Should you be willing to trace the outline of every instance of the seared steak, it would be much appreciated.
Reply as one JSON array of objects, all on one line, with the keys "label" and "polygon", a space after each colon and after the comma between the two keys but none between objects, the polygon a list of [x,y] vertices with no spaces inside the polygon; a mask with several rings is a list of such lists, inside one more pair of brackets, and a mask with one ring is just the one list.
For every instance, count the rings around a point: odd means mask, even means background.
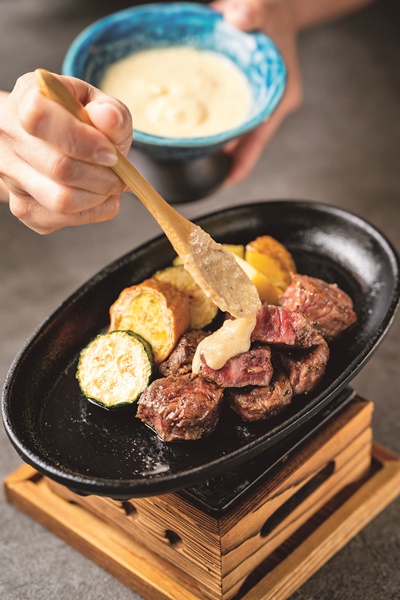
[{"label": "seared steak", "polygon": [[304,315],[298,312],[294,312],[285,308],[272,305],[263,305],[258,311],[256,325],[251,336],[252,340],[259,341],[268,344],[277,344],[285,346],[308,348],[318,343],[319,334]]},{"label": "seared steak", "polygon": [[320,336],[321,343],[309,349],[296,349],[275,351],[279,356],[281,364],[288,377],[293,390],[293,395],[308,393],[314,389],[321,380],[324,374],[329,357],[329,347],[325,340]]},{"label": "seared steak", "polygon": [[315,325],[316,329],[329,341],[333,339],[340,333],[356,322],[357,318],[353,308],[353,303],[350,297],[335,284],[329,284],[319,279],[303,275],[293,274],[292,281],[280,299],[280,304],[287,309],[304,313]]},{"label": "seared steak", "polygon": [[229,359],[222,368],[215,370],[208,366],[203,356],[201,359],[202,362],[199,373],[204,376],[207,380],[212,381],[224,388],[241,387],[250,385],[261,386],[267,386],[270,382],[273,371],[271,363],[271,352],[268,346],[256,345],[248,351],[235,356]]},{"label": "seared steak", "polygon": [[154,429],[161,439],[168,442],[178,440],[196,440],[212,432],[215,428],[218,422],[223,394],[223,390],[211,382],[206,381],[203,377],[188,374],[179,376],[170,376],[156,380],[147,388],[138,401],[137,417]]},{"label": "seared steak", "polygon": [[209,334],[199,330],[192,330],[183,335],[169,358],[159,366],[159,372],[166,377],[154,381],[141,396],[138,403],[137,417],[154,429],[165,442],[180,440],[196,440],[212,432],[217,425],[224,393],[234,411],[244,420],[251,421],[271,418],[280,414],[291,402],[294,395],[310,393],[316,387],[323,377],[329,357],[329,348],[325,338],[330,340],[357,320],[351,299],[336,286],[311,277],[294,274],[291,284],[281,297],[281,306],[263,305],[257,313],[256,325],[251,337],[253,343],[249,351],[230,358],[222,368],[217,370],[210,368],[202,357],[199,375],[191,374],[192,362],[198,344]]},{"label": "seared steak", "polygon": [[289,380],[284,372],[275,371],[273,377],[269,386],[263,387],[232,388],[227,390],[226,393],[232,408],[240,417],[248,421],[252,421],[271,418],[277,416],[286,406],[290,404],[293,394]]},{"label": "seared steak", "polygon": [[191,372],[192,368],[192,361],[198,345],[203,339],[209,335],[207,332],[197,329],[193,329],[182,335],[173,351],[167,359],[159,365],[159,372],[166,377],[170,375],[183,375]]}]

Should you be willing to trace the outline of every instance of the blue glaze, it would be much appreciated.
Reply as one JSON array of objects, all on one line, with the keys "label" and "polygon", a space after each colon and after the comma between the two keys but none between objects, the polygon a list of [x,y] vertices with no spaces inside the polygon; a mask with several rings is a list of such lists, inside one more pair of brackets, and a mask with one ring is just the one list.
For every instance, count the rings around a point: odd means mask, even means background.
[{"label": "blue glaze", "polygon": [[245,33],[226,23],[221,15],[206,6],[190,3],[177,2],[145,5],[130,8],[111,14],[87,27],[72,43],[66,55],[62,70],[63,74],[78,77],[98,87],[105,71],[110,64],[134,52],[154,48],[188,45],[197,49],[219,52],[233,61],[242,71],[250,84],[253,100],[251,108],[246,120],[236,127],[215,135],[192,138],[173,138],[157,136],[135,130],[133,145],[159,159],[193,158],[211,153],[228,141],[244,134],[261,124],[275,109],[284,92],[286,80],[286,70],[281,56],[271,40],[261,33]]}]

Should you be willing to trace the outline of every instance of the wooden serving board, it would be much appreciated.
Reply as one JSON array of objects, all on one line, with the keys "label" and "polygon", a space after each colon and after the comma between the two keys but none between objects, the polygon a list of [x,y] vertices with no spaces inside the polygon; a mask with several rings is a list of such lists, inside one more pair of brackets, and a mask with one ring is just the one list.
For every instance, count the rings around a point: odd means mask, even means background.
[{"label": "wooden serving board", "polygon": [[233,510],[219,518],[211,517],[185,499],[178,492],[150,498],[136,498],[126,503],[93,496],[81,497],[42,476],[29,466],[24,465],[4,481],[6,499],[48,528],[147,599],[192,600],[202,598],[242,600],[286,599],[353,537],[400,493],[400,457],[377,445],[372,445],[371,427],[372,403],[357,399],[317,435],[277,473]]}]

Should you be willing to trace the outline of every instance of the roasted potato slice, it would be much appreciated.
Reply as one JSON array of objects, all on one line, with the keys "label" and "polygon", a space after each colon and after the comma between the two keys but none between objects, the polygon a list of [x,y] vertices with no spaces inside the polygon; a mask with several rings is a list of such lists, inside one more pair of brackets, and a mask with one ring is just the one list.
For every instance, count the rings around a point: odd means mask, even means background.
[{"label": "roasted potato slice", "polygon": [[272,304],[279,305],[279,297],[283,291],[273,283],[263,274],[243,259],[238,256],[235,256],[237,262],[242,269],[243,269],[257,289],[260,297],[261,302],[268,304]]},{"label": "roasted potato slice", "polygon": [[137,333],[150,343],[156,364],[160,363],[168,357],[181,335],[190,327],[189,299],[185,294],[169,283],[154,278],[150,278],[137,285],[124,289],[114,304],[110,307],[110,326],[109,331],[120,330],[128,330]]},{"label": "roasted potato slice", "polygon": [[173,260],[172,262],[172,266],[183,266],[183,261],[180,256],[176,256]]},{"label": "roasted potato slice", "polygon": [[149,343],[140,336],[130,331],[117,331],[111,332],[99,335],[81,352],[77,372],[77,377],[83,394],[92,402],[108,409],[112,409],[134,403],[149,384],[153,371],[153,354]]},{"label": "roasted potato slice", "polygon": [[229,250],[235,255],[243,259],[244,259],[245,249],[244,245],[234,244],[222,244],[222,246]]},{"label": "roasted potato slice", "polygon": [[266,235],[257,238],[246,245],[245,256],[245,260],[256,269],[265,275],[269,281],[277,286],[284,291],[291,281],[291,273],[296,272],[296,265],[289,251],[279,242],[271,236]]},{"label": "roasted potato slice", "polygon": [[206,296],[190,274],[183,265],[169,267],[156,273],[154,277],[161,281],[167,282],[173,285],[187,296],[189,300],[190,318],[190,329],[201,329],[211,323],[218,313],[218,308],[210,298]]}]

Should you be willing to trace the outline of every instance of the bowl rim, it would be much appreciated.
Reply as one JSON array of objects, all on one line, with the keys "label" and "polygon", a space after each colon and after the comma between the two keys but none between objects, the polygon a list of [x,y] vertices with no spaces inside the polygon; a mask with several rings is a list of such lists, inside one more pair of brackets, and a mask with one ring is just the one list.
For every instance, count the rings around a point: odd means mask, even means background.
[{"label": "bowl rim", "polygon": [[[281,54],[273,41],[262,32],[245,32],[238,29],[240,35],[247,36],[253,40],[257,46],[268,50],[269,56],[273,56],[279,71],[279,75],[274,81],[270,88],[268,99],[263,108],[258,114],[246,119],[233,128],[213,135],[205,136],[179,138],[155,135],[134,129],[133,144],[166,147],[198,148],[206,146],[220,146],[230,140],[237,138],[261,125],[273,112],[279,103],[285,91],[287,75],[285,63]],[[155,12],[168,13],[189,10],[194,14],[211,17],[215,22],[223,20],[223,15],[208,6],[189,2],[165,2],[161,3],[150,3],[126,8],[109,14],[95,21],[82,30],[71,43],[66,53],[62,66],[62,75],[77,77],[75,59],[82,49],[91,40],[95,38],[102,29],[122,20],[127,16],[140,17],[141,14]]]}]

